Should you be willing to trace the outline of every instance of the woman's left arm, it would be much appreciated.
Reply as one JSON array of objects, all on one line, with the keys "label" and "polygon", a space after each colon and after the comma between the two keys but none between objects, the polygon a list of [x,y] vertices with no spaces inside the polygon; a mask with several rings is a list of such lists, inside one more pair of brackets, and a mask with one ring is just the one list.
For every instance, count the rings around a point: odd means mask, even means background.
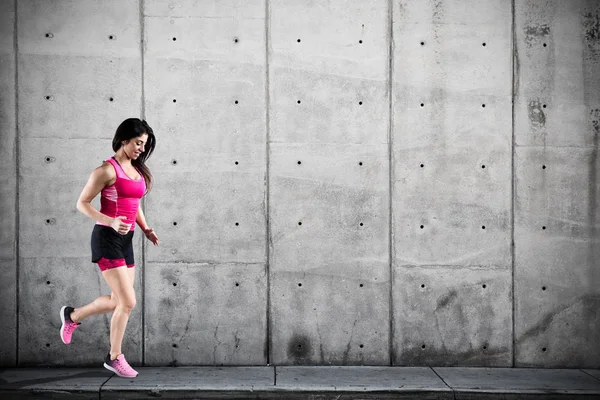
[{"label": "woman's left arm", "polygon": [[137,224],[144,233],[147,239],[151,241],[154,245],[158,246],[159,240],[156,234],[152,228],[148,227],[143,211],[140,204],[137,211],[136,220]]}]

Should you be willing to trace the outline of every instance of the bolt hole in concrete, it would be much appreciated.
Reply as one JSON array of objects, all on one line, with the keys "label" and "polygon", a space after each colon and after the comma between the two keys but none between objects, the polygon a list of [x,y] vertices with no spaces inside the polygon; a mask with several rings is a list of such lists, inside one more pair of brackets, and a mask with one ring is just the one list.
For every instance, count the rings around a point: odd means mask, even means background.
[{"label": "bolt hole in concrete", "polygon": [[482,104],[482,108],[485,108],[487,106],[484,104]]},{"label": "bolt hole in concrete", "polygon": [[236,43],[240,42],[239,41],[239,40],[236,36],[234,39],[235,44]]},{"label": "bolt hole in concrete", "polygon": [[423,168],[424,168],[424,164],[420,164],[420,167]]},{"label": "bolt hole in concrete", "polygon": [[301,41],[301,39],[297,39],[297,42],[300,43]]},{"label": "bolt hole in concrete", "polygon": [[46,95],[45,98],[47,100],[52,100],[53,98],[54,97],[50,95]]},{"label": "bolt hole in concrete", "polygon": [[234,224],[237,226],[239,226],[239,223],[237,222]]},{"label": "bolt hole in concrete", "polygon": [[173,223],[173,226],[177,226],[177,222],[175,220]]},{"label": "bolt hole in concrete", "polygon": [[420,225],[420,229],[424,229],[424,225]]},{"label": "bolt hole in concrete", "polygon": [[484,165],[482,165],[481,168],[484,169],[487,167]]},{"label": "bolt hole in concrete", "polygon": [[364,42],[361,40],[359,40],[359,44],[362,44]]},{"label": "bolt hole in concrete", "polygon": [[177,285],[177,283],[175,282],[172,284],[175,288]]},{"label": "bolt hole in concrete", "polygon": [[46,283],[47,285],[51,285],[49,284],[52,282],[48,281]]},{"label": "bolt hole in concrete", "polygon": [[358,225],[363,226],[364,224],[362,222]]},{"label": "bolt hole in concrete", "polygon": [[548,106],[545,104],[543,104],[542,107],[545,108]]},{"label": "bolt hole in concrete", "polygon": [[235,165],[238,165],[239,164],[238,161],[235,161]]},{"label": "bolt hole in concrete", "polygon": [[178,348],[178,345],[177,344],[173,344],[172,347],[174,348]]},{"label": "bolt hole in concrete", "polygon": [[363,164],[363,162],[359,162],[359,166],[362,166]]},{"label": "bolt hole in concrete", "polygon": [[361,287],[361,288],[365,286],[361,283],[360,285],[359,283],[359,287]]},{"label": "bolt hole in concrete", "polygon": [[109,39],[111,40],[115,40],[116,38],[116,36],[114,35],[109,35]]},{"label": "bolt hole in concrete", "polygon": [[483,348],[483,350],[487,350],[487,346],[484,345]]},{"label": "bolt hole in concrete", "polygon": [[298,283],[298,287],[302,287],[302,283]]},{"label": "bolt hole in concrete", "polygon": [[361,101],[359,101],[359,105],[362,105],[364,103]]},{"label": "bolt hole in concrete", "polygon": [[544,165],[543,164],[542,169],[546,169],[546,166]]},{"label": "bolt hole in concrete", "polygon": [[424,43],[426,42],[422,41],[420,42],[421,46],[424,46],[426,44]]},{"label": "bolt hole in concrete", "polygon": [[420,106],[423,107],[424,107],[424,103],[421,103]]},{"label": "bolt hole in concrete", "polygon": [[113,102],[114,100],[113,96],[112,98],[111,96],[109,99],[110,102]]},{"label": "bolt hole in concrete", "polygon": [[543,43],[543,47],[547,47],[547,44],[545,43]]},{"label": "bolt hole in concrete", "polygon": [[237,105],[239,103],[238,100],[236,100],[233,102]]},{"label": "bolt hole in concrete", "polygon": [[486,44],[485,42],[481,44],[483,45],[481,46],[484,46],[485,48]]},{"label": "bolt hole in concrete", "polygon": [[543,349],[542,347],[542,351],[545,352],[548,350],[544,347]]},{"label": "bolt hole in concrete", "polygon": [[45,36],[47,38],[53,38],[53,34],[51,33],[46,33]]},{"label": "bolt hole in concrete", "polygon": [[177,165],[177,160],[172,160],[171,164],[173,165]]},{"label": "bolt hole in concrete", "polygon": [[46,347],[50,347],[50,343],[46,343]]},{"label": "bolt hole in concrete", "polygon": [[298,222],[298,225],[301,226],[302,224],[302,222]]},{"label": "bolt hole in concrete", "polygon": [[301,104],[301,100],[297,100],[297,104]]},{"label": "bolt hole in concrete", "polygon": [[53,218],[48,218],[50,219],[46,219],[45,222],[46,224],[51,225],[55,223],[57,221]]},{"label": "bolt hole in concrete", "polygon": [[300,164],[303,162],[299,161],[297,163],[298,165],[302,165]]},{"label": "bolt hole in concrete", "polygon": [[236,287],[239,287],[240,285],[237,281],[235,284]]},{"label": "bolt hole in concrete", "polygon": [[364,348],[364,345],[362,344],[359,345],[360,348]]},{"label": "bolt hole in concrete", "polygon": [[426,347],[426,345],[424,344],[420,347],[423,349],[427,348]]},{"label": "bolt hole in concrete", "polygon": [[484,226],[482,226],[482,229],[485,230],[487,228]]},{"label": "bolt hole in concrete", "polygon": [[51,156],[47,156],[45,159],[45,160],[47,163],[51,163],[55,161],[55,158]]},{"label": "bolt hole in concrete", "polygon": [[543,291],[546,291],[547,288],[544,286],[542,288]]},{"label": "bolt hole in concrete", "polygon": [[426,285],[425,284],[421,284],[421,288],[425,288]]},{"label": "bolt hole in concrete", "polygon": [[482,287],[484,289],[488,286],[485,284],[483,284]]},{"label": "bolt hole in concrete", "polygon": [[175,99],[172,100],[174,104],[175,103],[178,101]]},{"label": "bolt hole in concrete", "polygon": [[546,230],[546,226],[542,226],[542,230]]},{"label": "bolt hole in concrete", "polygon": [[176,37],[173,37],[172,40],[175,41],[177,40]]}]

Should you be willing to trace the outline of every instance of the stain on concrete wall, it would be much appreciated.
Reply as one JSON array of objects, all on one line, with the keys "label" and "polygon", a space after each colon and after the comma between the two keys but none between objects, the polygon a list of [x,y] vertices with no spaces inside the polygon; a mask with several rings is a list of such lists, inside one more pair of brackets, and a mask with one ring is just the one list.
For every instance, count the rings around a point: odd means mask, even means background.
[{"label": "stain on concrete wall", "polygon": [[7,365],[97,365],[107,348],[109,316],[91,319],[79,328],[79,340],[67,348],[58,339],[59,322],[53,315],[67,301],[82,305],[108,290],[96,267],[89,262],[89,234],[93,224],[75,211],[75,201],[90,171],[111,155],[110,141],[118,122],[129,116],[143,116],[157,133],[158,146],[149,164],[157,182],[144,203],[147,217],[161,237],[161,247],[144,246],[136,236],[138,305],[129,324],[125,350],[133,363],[151,365],[392,365],[599,367],[600,346],[594,338],[600,330],[600,242],[598,137],[600,133],[600,74],[599,5],[597,1],[519,0],[512,2],[471,0],[286,2],[281,0],[219,1],[22,0],[1,3],[0,84],[0,127],[2,146],[2,216],[19,222],[2,230],[2,320],[18,317],[18,327],[2,326],[1,363]]}]

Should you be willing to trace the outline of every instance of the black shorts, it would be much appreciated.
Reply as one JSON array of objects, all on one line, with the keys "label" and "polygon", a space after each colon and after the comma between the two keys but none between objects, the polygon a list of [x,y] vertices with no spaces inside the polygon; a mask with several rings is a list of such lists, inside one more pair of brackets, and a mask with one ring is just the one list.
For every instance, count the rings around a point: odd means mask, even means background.
[{"label": "black shorts", "polygon": [[134,265],[134,254],[132,242],[134,231],[132,230],[125,235],[120,234],[110,227],[96,224],[94,227],[91,238],[92,263],[98,263],[101,259],[112,260],[125,260],[126,265]]}]

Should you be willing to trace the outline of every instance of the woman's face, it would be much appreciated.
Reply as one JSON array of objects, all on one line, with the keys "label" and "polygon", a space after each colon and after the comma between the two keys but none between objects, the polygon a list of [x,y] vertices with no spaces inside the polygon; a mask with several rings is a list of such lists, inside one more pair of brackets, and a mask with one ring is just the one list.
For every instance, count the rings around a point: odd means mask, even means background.
[{"label": "woman's face", "polygon": [[123,142],[122,147],[126,155],[131,159],[135,160],[145,151],[145,147],[148,137],[148,136],[145,132],[139,136]]}]

